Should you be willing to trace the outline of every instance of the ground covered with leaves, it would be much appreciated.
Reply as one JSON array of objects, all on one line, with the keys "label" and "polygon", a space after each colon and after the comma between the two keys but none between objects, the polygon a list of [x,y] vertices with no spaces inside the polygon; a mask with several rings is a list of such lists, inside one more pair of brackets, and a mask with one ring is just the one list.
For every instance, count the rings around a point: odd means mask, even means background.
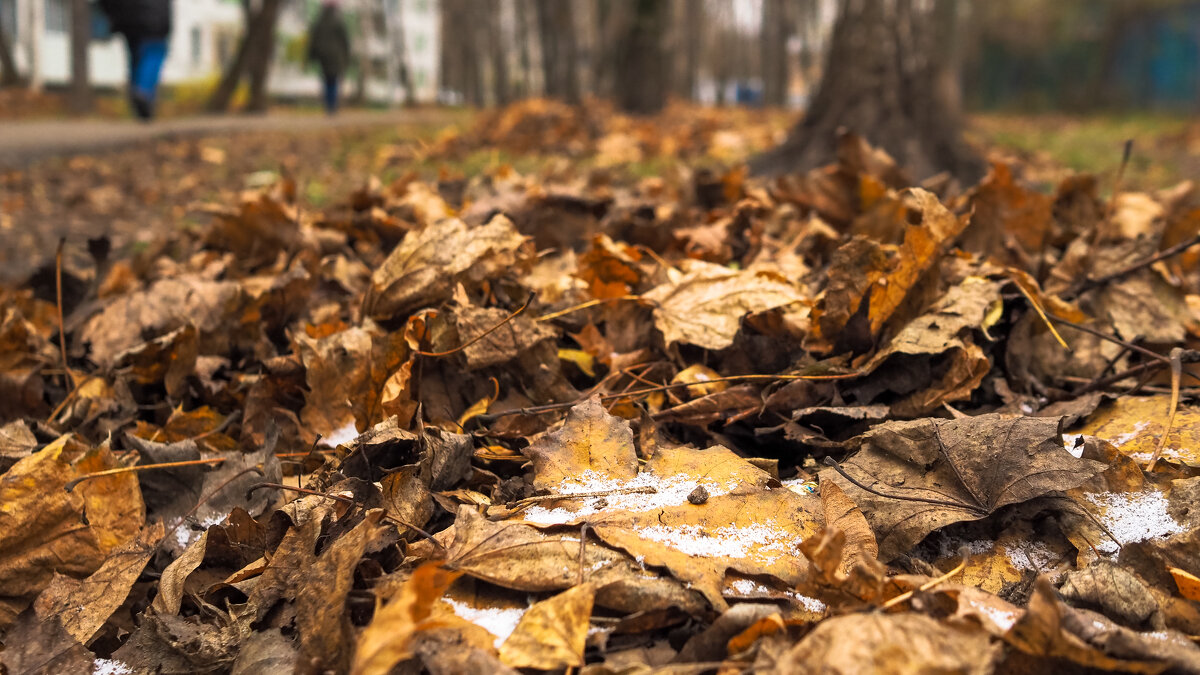
[{"label": "ground covered with leaves", "polygon": [[[781,672],[1200,672],[1200,433],[1195,342],[1200,335],[1200,190],[1189,182],[1157,192],[1103,194],[1095,177],[1069,176],[1051,195],[1024,187],[1020,167],[997,164],[979,186],[935,178],[918,186],[883,153],[847,134],[835,165],[774,180],[753,179],[729,159],[773,142],[771,121],[694,109],[643,122],[534,100],[478,118],[469,128],[425,144],[378,148],[389,167],[499,153],[560,155],[564,164],[530,174],[504,162],[431,180],[403,170],[312,206],[285,171],[263,186],[197,208],[206,218],[120,255],[99,238],[0,293],[0,660],[8,672],[229,673]],[[667,156],[669,171],[630,171]]]}]

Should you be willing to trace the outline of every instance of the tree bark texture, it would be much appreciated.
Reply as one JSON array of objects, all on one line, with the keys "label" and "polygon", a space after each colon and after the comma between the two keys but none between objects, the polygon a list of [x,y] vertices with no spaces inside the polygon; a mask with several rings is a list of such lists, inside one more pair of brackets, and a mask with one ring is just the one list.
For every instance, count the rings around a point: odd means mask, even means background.
[{"label": "tree bark texture", "polygon": [[93,99],[89,75],[89,48],[91,36],[91,13],[88,0],[71,0],[70,9],[70,53],[71,75],[68,102],[72,114],[85,114],[91,111],[93,104]]},{"label": "tree bark texture", "polygon": [[222,113],[228,111],[236,91],[244,76],[248,76],[250,80],[250,93],[246,109],[250,112],[263,112],[267,106],[267,83],[275,41],[275,28],[283,0],[262,0],[257,9],[252,8],[249,0],[243,0],[245,29],[234,58],[224,72],[207,105],[209,112]]},{"label": "tree bark texture", "polygon": [[686,100],[691,100],[696,96],[697,78],[699,69],[701,44],[703,39],[704,21],[704,3],[687,0],[681,0],[683,15],[682,56],[682,65],[679,79],[676,89],[677,95]]},{"label": "tree bark texture", "polygon": [[886,150],[918,180],[945,171],[965,182],[973,182],[983,175],[985,163],[963,139],[960,108],[947,96],[938,38],[930,16],[913,5],[920,0],[845,0],[834,30],[827,66],[818,90],[804,118],[793,127],[786,142],[751,161],[753,172],[771,175],[811,169],[835,160],[837,131],[842,128],[863,135],[867,141]]},{"label": "tree bark texture", "polygon": [[624,111],[635,114],[652,114],[661,110],[665,103],[668,90],[669,64],[664,47],[664,39],[669,19],[669,0],[621,0],[633,5],[628,13],[631,20],[629,28],[619,40],[615,50],[616,65],[616,95],[618,106]]},{"label": "tree bark texture", "polygon": [[578,56],[575,37],[573,5],[569,0],[536,0],[535,6],[541,50],[544,90],[547,96],[575,104],[581,100],[578,73]]},{"label": "tree bark texture", "polygon": [[21,83],[21,79],[17,70],[12,49],[12,44],[4,30],[0,27],[0,87],[13,86]]},{"label": "tree bark texture", "polygon": [[787,40],[789,32],[789,23],[787,13],[787,0],[763,0],[761,36],[763,91],[763,100],[766,105],[782,107],[786,102],[789,68],[787,49]]}]

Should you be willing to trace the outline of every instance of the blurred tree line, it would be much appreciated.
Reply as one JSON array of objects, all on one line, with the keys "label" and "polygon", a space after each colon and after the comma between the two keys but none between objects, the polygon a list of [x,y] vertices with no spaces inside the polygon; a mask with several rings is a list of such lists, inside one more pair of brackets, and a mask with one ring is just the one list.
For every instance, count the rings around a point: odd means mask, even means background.
[{"label": "blurred tree line", "polygon": [[[804,106],[819,81],[835,17],[855,0],[456,0],[443,0],[442,87],[470,105],[494,105],[535,94],[575,101],[587,94],[612,99],[631,111],[655,110],[668,95],[723,104],[733,102]],[[1192,110],[1200,100],[1200,0],[956,0],[925,20],[940,23],[942,32],[929,58],[944,60],[961,85],[958,94],[969,107],[1035,110],[1158,109]],[[937,2],[921,2],[922,12]]]}]

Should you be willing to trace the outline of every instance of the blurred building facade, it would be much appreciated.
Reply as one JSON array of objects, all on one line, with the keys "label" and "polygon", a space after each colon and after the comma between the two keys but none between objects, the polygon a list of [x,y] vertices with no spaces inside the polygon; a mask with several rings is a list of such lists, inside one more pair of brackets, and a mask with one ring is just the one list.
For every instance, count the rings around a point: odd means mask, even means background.
[{"label": "blurred building facade", "polygon": [[[364,98],[376,102],[401,101],[405,97],[397,81],[401,44],[417,102],[433,101],[437,95],[439,20],[438,0],[344,0],[343,6],[356,54],[367,64],[362,82]],[[240,0],[174,0],[173,28],[162,80],[167,87],[211,84],[235,55],[244,21]],[[0,26],[10,38],[19,71],[36,87],[65,85],[70,79],[70,0],[0,0]],[[291,98],[317,97],[321,87],[315,71],[304,63],[307,26],[320,5],[320,0],[298,0],[287,3],[277,28],[276,52],[269,85],[271,94]],[[106,39],[93,39],[89,47],[89,79],[94,86],[117,88],[126,82],[127,57],[123,41],[115,35]]]}]

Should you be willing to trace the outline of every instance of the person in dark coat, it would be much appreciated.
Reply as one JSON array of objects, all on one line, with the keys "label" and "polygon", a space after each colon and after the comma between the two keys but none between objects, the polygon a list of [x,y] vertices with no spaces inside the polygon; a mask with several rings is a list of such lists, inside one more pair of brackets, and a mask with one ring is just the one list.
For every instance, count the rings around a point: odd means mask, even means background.
[{"label": "person in dark coat", "polygon": [[323,0],[321,10],[309,30],[307,61],[316,61],[321,72],[323,87],[323,100],[327,113],[331,115],[335,113],[338,107],[341,79],[348,65],[350,57],[349,37],[342,14],[336,0]]},{"label": "person in dark coat", "polygon": [[136,115],[145,121],[153,118],[157,91],[162,68],[167,52],[167,43],[172,27],[172,0],[100,0],[100,7],[108,16],[114,32],[122,34],[126,40],[129,57],[129,94],[131,105]]}]

